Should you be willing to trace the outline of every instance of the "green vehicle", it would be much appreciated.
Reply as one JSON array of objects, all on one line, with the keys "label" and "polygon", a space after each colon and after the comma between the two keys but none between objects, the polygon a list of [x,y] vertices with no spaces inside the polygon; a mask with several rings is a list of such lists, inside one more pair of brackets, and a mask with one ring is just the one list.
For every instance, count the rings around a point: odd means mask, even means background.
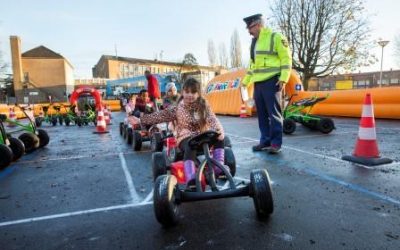
[{"label": "green vehicle", "polygon": [[284,118],[283,125],[283,132],[286,134],[292,134],[296,129],[296,122],[297,122],[313,130],[318,130],[324,134],[328,134],[335,128],[333,120],[330,118],[320,116],[312,115],[310,113],[314,105],[319,102],[323,101],[328,98],[329,95],[323,97],[316,97],[316,96],[309,98],[299,100],[295,102],[291,102],[293,96],[290,97],[288,104],[284,110],[283,114]]},{"label": "green vehicle", "polygon": [[23,112],[30,122],[28,124],[24,124],[18,121],[19,120],[14,121],[7,118],[5,121],[18,127],[20,129],[12,131],[8,134],[23,132],[18,138],[22,141],[25,147],[25,153],[29,153],[33,151],[38,148],[46,146],[49,142],[49,137],[46,131],[42,129],[37,129],[35,119],[32,111],[30,107],[26,107],[18,106]]},{"label": "green vehicle", "polygon": [[4,126],[3,122],[7,120],[7,116],[3,114],[0,114],[0,170],[4,169],[5,168],[13,161],[15,161],[19,159],[25,152],[25,147],[22,141],[18,139],[13,137],[12,138],[10,134],[7,134]]},{"label": "green vehicle", "polygon": [[44,121],[45,122],[51,124],[54,126],[56,126],[58,122],[61,126],[63,123],[63,117],[60,112],[61,107],[57,105],[53,105],[53,109],[57,112],[54,114],[49,114],[48,112],[50,105],[48,106],[42,106],[43,111],[44,113],[44,117],[36,117],[35,119],[35,123],[37,127],[40,127]]},{"label": "green vehicle", "polygon": [[82,114],[75,117],[75,123],[79,126],[86,125],[90,125],[88,124],[93,123],[96,127],[97,122],[96,117],[96,113],[94,110],[90,109],[86,110],[88,111],[84,111],[81,113]]}]

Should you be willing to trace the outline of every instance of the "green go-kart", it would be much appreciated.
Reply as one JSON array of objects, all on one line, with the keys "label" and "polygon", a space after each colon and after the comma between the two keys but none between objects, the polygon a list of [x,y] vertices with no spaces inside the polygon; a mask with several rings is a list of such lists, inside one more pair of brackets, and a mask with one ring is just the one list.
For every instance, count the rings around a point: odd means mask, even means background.
[{"label": "green go-kart", "polygon": [[329,134],[335,127],[333,120],[330,118],[320,116],[312,115],[310,113],[314,105],[328,98],[329,94],[328,96],[320,97],[314,96],[314,97],[302,99],[297,101],[293,102],[292,101],[293,96],[290,97],[288,104],[284,110],[283,114],[284,118],[283,125],[283,132],[286,134],[291,134],[295,132],[296,128],[296,122],[301,124],[313,130],[318,130],[325,134]]},{"label": "green go-kart", "polygon": [[37,128],[34,116],[33,111],[28,105],[27,107],[21,106],[16,106],[20,108],[28,119],[28,124],[24,124],[17,120],[11,120],[7,118],[5,121],[18,127],[19,129],[9,132],[10,135],[15,133],[24,132],[17,137],[22,141],[25,147],[25,153],[29,153],[33,151],[38,148],[46,146],[49,142],[49,137],[46,131],[42,129]]},{"label": "green go-kart", "polygon": [[3,122],[7,120],[7,116],[3,114],[0,114],[0,170],[1,170],[7,167],[10,163],[19,159],[25,152],[25,147],[22,141],[17,138],[11,137],[11,135],[6,133],[6,131]]},{"label": "green go-kart", "polygon": [[36,117],[35,119],[35,123],[37,127],[40,127],[44,121],[45,122],[55,126],[57,125],[58,122],[61,126],[63,123],[63,117],[60,113],[60,111],[61,107],[57,105],[52,105],[53,109],[57,112],[55,113],[49,114],[48,111],[50,107],[50,105],[45,105],[47,106],[42,106],[42,109],[44,113],[44,117]]}]

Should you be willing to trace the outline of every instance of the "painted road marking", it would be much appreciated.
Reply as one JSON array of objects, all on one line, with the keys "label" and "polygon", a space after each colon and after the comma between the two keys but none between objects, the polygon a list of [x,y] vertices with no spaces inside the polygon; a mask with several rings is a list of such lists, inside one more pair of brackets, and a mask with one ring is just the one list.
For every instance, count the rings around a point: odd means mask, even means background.
[{"label": "painted road marking", "polygon": [[132,200],[131,199],[132,204],[133,202],[137,202],[139,201],[139,197],[134,186],[132,179],[132,177],[127,167],[125,158],[122,152],[121,154],[120,152],[119,157],[121,161],[121,164],[128,186]]},{"label": "painted road marking", "polygon": [[[42,162],[51,161],[70,160],[80,159],[87,158],[94,158],[101,157],[116,156],[120,154],[121,153],[114,153],[110,154],[106,154],[92,155],[88,155],[72,157],[65,157],[55,158],[45,159],[47,158],[34,160],[26,161],[19,161],[14,164],[25,164]],[[126,152],[128,153],[124,153],[125,155],[132,154],[134,154],[130,152]]]},{"label": "painted road marking", "polygon": [[[318,171],[307,166],[302,164],[304,166],[300,167],[298,165],[294,166],[293,164],[289,164],[289,162],[278,158],[268,158],[269,161],[274,161],[283,164],[292,168],[299,169],[304,171],[309,174],[328,181],[332,182],[350,189],[351,190],[359,192],[367,195],[371,197],[385,201],[396,205],[400,205],[400,200],[395,199],[386,195],[369,190],[361,186],[355,184],[349,183],[340,179],[326,174]],[[285,148],[303,153],[308,154],[326,159],[328,159],[345,163],[349,162],[336,158],[314,153],[309,152],[295,148],[286,146],[282,146]],[[255,138],[242,137],[234,135],[229,135],[229,136],[251,140],[258,142],[259,140],[253,139]],[[265,159],[262,154],[256,154],[256,156],[262,159]],[[359,165],[363,167],[365,166]]]},{"label": "painted road marking", "polygon": [[144,206],[152,204],[152,202],[142,202],[140,203],[132,204],[128,204],[112,206],[100,208],[85,210],[73,212],[57,214],[45,216],[28,218],[24,219],[16,220],[12,221],[2,222],[0,223],[0,227],[19,224],[48,220],[52,219],[70,217],[80,215],[89,214],[114,210],[131,208],[136,207]]}]

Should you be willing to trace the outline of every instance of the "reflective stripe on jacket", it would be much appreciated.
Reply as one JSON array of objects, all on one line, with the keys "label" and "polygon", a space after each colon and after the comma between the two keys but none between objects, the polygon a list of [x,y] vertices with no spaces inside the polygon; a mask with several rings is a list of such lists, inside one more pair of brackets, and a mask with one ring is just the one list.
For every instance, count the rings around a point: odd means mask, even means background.
[{"label": "reflective stripe on jacket", "polygon": [[255,61],[251,60],[246,75],[243,79],[243,83],[246,87],[251,83],[263,81],[272,78],[273,76],[280,75],[279,80],[282,81],[287,82],[289,79],[292,63],[291,53],[286,38],[282,34],[274,32],[270,29],[266,28],[262,28],[261,30],[255,46]]}]

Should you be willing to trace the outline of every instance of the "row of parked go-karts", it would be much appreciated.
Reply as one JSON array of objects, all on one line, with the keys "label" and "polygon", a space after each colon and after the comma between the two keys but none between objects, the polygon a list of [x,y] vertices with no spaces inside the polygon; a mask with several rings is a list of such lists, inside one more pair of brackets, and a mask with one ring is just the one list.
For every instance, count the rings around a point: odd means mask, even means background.
[{"label": "row of parked go-karts", "polygon": [[[124,138],[127,143],[132,145],[133,150],[137,151],[141,150],[143,142],[150,142],[150,147],[153,152],[151,161],[154,184],[153,202],[156,219],[164,226],[172,226],[178,223],[179,217],[179,211],[178,207],[181,203],[195,201],[224,198],[246,196],[252,197],[257,215],[261,219],[267,218],[273,211],[273,198],[271,184],[269,176],[265,169],[255,169],[250,172],[250,180],[246,181],[233,179],[236,173],[236,162],[231,143],[228,137],[225,137],[224,165],[212,158],[213,147],[219,135],[216,131],[207,131],[197,136],[190,139],[189,144],[197,152],[195,181],[190,184],[186,184],[184,169],[183,153],[176,144],[174,134],[168,128],[167,124],[161,124],[150,126],[143,126],[137,123],[137,120],[127,115],[124,121],[119,124],[120,135]],[[218,173],[223,173],[218,175],[216,171],[217,167],[219,169]]]},{"label": "row of parked go-karts", "polygon": [[[39,127],[43,124],[43,122],[47,123],[51,125],[56,126],[57,124],[61,125],[65,124],[66,126],[75,125],[79,126],[88,125],[92,123],[96,126],[97,121],[96,117],[96,113],[94,109],[90,107],[83,111],[75,112],[75,106],[72,105],[68,110],[65,106],[59,105],[51,105],[51,106],[55,112],[49,113],[50,104],[46,106],[42,106],[43,113],[43,117],[36,117],[35,120],[36,125]],[[61,108],[63,108],[65,112],[62,115]]]},{"label": "row of parked go-karts", "polygon": [[[22,157],[25,153],[29,153],[48,144],[50,139],[46,131],[42,129],[38,129],[35,122],[32,109],[30,107],[18,106],[24,113],[28,120],[27,124],[22,122],[18,120],[9,119],[6,114],[0,114],[0,170],[5,168],[15,161]],[[9,124],[10,127],[13,127],[17,129],[6,129],[5,123]],[[15,134],[19,134],[18,138],[12,136]]]}]

